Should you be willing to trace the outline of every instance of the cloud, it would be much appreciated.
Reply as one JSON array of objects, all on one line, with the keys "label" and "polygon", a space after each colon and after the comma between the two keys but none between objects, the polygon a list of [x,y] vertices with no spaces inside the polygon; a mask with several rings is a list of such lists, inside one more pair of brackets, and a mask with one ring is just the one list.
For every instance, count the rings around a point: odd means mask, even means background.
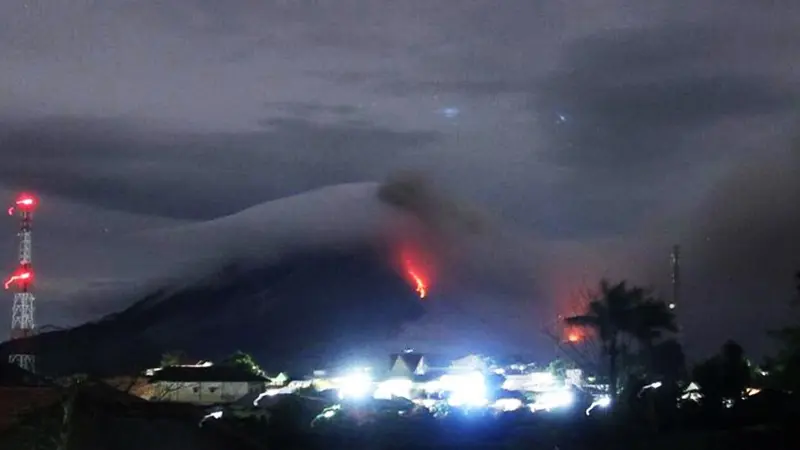
[{"label": "cloud", "polygon": [[[794,223],[767,201],[792,188],[791,182],[774,187],[758,201],[729,205],[728,196],[762,195],[773,170],[761,165],[765,149],[779,153],[796,132],[798,91],[795,66],[800,26],[794,3],[733,0],[723,5],[687,0],[644,2],[613,0],[461,2],[456,6],[424,1],[371,5],[232,1],[220,6],[207,1],[187,0],[135,6],[115,0],[94,4],[69,0],[31,5],[0,1],[0,53],[6,56],[0,76],[0,117],[12,118],[0,124],[0,186],[41,190],[50,205],[69,199],[91,205],[91,219],[109,209],[139,213],[136,227],[149,227],[154,216],[205,219],[227,214],[257,203],[333,183],[380,179],[405,168],[423,172],[430,184],[480,204],[512,220],[549,247],[544,262],[553,268],[553,292],[588,273],[641,274],[655,283],[665,276],[664,258],[672,242],[684,242],[688,261],[707,264],[702,273],[719,280],[726,273],[757,280],[760,267],[745,267],[757,248],[775,249],[776,244],[718,225],[740,223],[758,230],[778,221]],[[105,245],[103,239],[88,239],[96,229],[78,212],[58,216],[77,247]],[[47,250],[56,265],[70,265],[62,250]],[[719,251],[702,236],[708,234],[726,236]],[[113,229],[127,226],[127,219],[101,216]],[[753,207],[764,220],[751,223],[744,208]],[[790,246],[783,246],[770,261],[786,260]],[[455,118],[436,113],[452,106],[462,112]],[[707,224],[707,210],[726,220]],[[778,273],[785,266],[765,264]]]},{"label": "cloud", "polygon": [[782,147],[764,149],[747,164],[732,170],[703,200],[692,216],[685,231],[689,242],[695,248],[692,264],[696,266],[697,275],[711,282],[725,292],[732,288],[745,290],[754,284],[768,285],[778,301],[789,299],[792,295],[794,271],[800,270],[800,207],[800,178],[796,172],[800,164],[800,147],[795,143]]},{"label": "cloud", "polygon": [[301,119],[273,119],[264,122],[263,131],[228,133],[196,133],[168,131],[116,120],[78,119],[66,117],[11,124],[0,127],[3,157],[13,158],[14,164],[0,165],[0,176],[5,187],[17,189],[35,187],[38,192],[70,198],[109,209],[175,218],[209,218],[234,212],[254,204],[330,184],[379,178],[392,168],[392,161],[407,151],[415,151],[436,141],[437,133],[425,131],[397,131],[361,123],[321,124]]},{"label": "cloud", "polygon": [[689,152],[694,160],[725,157],[728,149],[695,148],[690,140],[698,131],[722,121],[744,120],[752,116],[777,114],[791,110],[800,98],[796,87],[762,76],[732,71],[724,64],[709,64],[709,54],[724,47],[723,37],[704,27],[672,25],[653,29],[616,30],[593,35],[573,43],[567,48],[561,66],[545,80],[531,106],[536,110],[558,111],[566,120],[549,127],[552,146],[550,157],[556,164],[598,172],[624,167],[637,169],[632,176],[650,177],[654,170],[675,169],[675,163],[684,160]]}]

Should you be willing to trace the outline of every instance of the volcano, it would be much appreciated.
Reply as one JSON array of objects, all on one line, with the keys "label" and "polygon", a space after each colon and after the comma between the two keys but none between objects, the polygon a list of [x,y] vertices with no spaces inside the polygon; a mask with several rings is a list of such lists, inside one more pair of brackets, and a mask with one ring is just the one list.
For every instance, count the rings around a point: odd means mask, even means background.
[{"label": "volcano", "polygon": [[[72,329],[43,333],[33,338],[29,344],[37,354],[37,367],[44,373],[69,373],[118,374],[157,365],[163,353],[177,350],[196,358],[219,359],[239,349],[251,353],[265,368],[306,370],[332,363],[368,343],[391,337],[404,322],[414,320],[424,314],[417,293],[378,252],[371,248],[364,247],[310,252],[304,252],[267,265],[231,264],[189,286],[174,290],[160,290],[144,297],[126,309],[96,322],[85,324]],[[5,343],[2,350],[8,352],[10,343]]]},{"label": "volcano", "polygon": [[[418,285],[409,282],[409,276],[393,255],[397,226],[414,217],[380,199],[381,185],[366,183],[331,187],[263,204],[224,218],[165,230],[139,237],[154,258],[162,259],[157,251],[178,256],[167,276],[146,283],[150,287],[118,312],[73,328],[42,333],[23,343],[37,354],[37,368],[45,373],[122,373],[156,365],[166,351],[180,351],[196,359],[219,359],[239,349],[252,354],[265,368],[307,370],[328,364],[393,335],[405,323],[423,315]],[[0,345],[0,354],[11,354],[17,341]]]},{"label": "volcano", "polygon": [[[261,204],[226,217],[147,232],[126,248],[132,261],[147,261],[140,269],[141,288],[137,292],[115,295],[106,302],[108,314],[100,319],[69,329],[43,333],[26,340],[0,344],[0,357],[13,352],[12,345],[25,344],[37,354],[37,368],[44,373],[66,374],[71,373],[119,374],[157,365],[165,352],[180,351],[195,359],[217,360],[239,350],[251,353],[265,369],[306,371],[367,355],[378,357],[396,351],[401,330],[441,304],[440,316],[451,316],[444,304],[461,300],[476,288],[506,289],[519,277],[521,286],[529,286],[531,251],[518,239],[509,239],[471,210],[441,196],[411,176],[383,183],[359,183],[334,186]],[[465,331],[456,323],[444,329],[432,320],[437,332],[436,344],[446,341],[447,334]]]}]

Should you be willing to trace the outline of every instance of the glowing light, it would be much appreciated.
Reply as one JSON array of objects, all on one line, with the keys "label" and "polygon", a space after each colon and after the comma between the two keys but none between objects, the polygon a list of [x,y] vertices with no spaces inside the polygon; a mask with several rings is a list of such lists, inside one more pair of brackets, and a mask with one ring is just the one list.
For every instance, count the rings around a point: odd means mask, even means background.
[{"label": "glowing light", "polygon": [[551,391],[542,393],[531,407],[532,410],[550,410],[570,406],[575,402],[575,397],[572,391],[568,390],[559,390],[557,391]]},{"label": "glowing light", "polygon": [[413,387],[413,383],[410,379],[402,378],[393,378],[385,381],[379,384],[373,396],[375,399],[390,399],[397,397],[410,399],[412,397],[411,392]]},{"label": "glowing light", "polygon": [[574,332],[573,332],[569,334],[567,340],[571,343],[576,343],[580,341],[580,336],[578,333]]},{"label": "glowing light", "polygon": [[402,253],[402,262],[404,269],[420,299],[423,299],[427,297],[429,291],[428,284],[425,278],[418,268],[417,264],[413,262],[417,259],[411,257],[407,248]]},{"label": "glowing light", "polygon": [[659,388],[663,385],[661,381],[658,381],[653,383],[643,386],[637,395],[640,397],[643,395],[645,391]]},{"label": "glowing light", "polygon": [[487,396],[486,382],[482,374],[478,372],[454,375],[446,375],[439,379],[444,390],[449,392],[449,396],[447,401],[450,406],[457,407],[468,406],[475,407],[484,406],[488,403]]},{"label": "glowing light", "polygon": [[595,399],[590,406],[586,409],[585,413],[587,416],[591,415],[591,411],[597,408],[608,408],[611,404],[611,400],[609,396],[604,395]]},{"label": "glowing light", "polygon": [[339,395],[340,399],[351,399],[355,400],[362,399],[368,395],[372,387],[373,380],[369,374],[362,372],[356,372],[344,377],[341,381],[341,385],[339,389]]},{"label": "glowing light", "polygon": [[9,278],[7,280],[4,285],[5,289],[9,289],[11,284],[17,282],[17,283],[30,280],[32,277],[32,273],[28,271],[24,271],[13,275]]},{"label": "glowing light", "polygon": [[[33,196],[26,194],[21,194],[15,202],[15,206],[21,209],[25,210],[29,210],[36,206],[36,200]],[[10,210],[10,212],[13,212],[13,206]]]},{"label": "glowing light", "polygon": [[419,295],[421,299],[426,298],[427,294],[427,288],[424,282],[420,276],[416,274],[412,269],[408,271],[409,276],[413,279],[416,285],[415,288],[416,291]]},{"label": "glowing light", "polygon": [[515,398],[501,398],[496,401],[492,406],[493,408],[506,412],[516,411],[524,406],[522,400]]}]

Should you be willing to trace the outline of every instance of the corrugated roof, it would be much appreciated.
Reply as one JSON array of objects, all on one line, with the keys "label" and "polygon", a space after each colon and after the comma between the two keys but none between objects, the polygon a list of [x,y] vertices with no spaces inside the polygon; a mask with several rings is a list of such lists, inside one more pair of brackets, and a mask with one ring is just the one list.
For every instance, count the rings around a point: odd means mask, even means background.
[{"label": "corrugated roof", "polygon": [[418,368],[423,358],[423,354],[417,353],[401,353],[397,354],[392,354],[390,358],[391,358],[390,370],[394,368],[398,360],[403,362],[410,372],[415,372]]},{"label": "corrugated roof", "polygon": [[206,382],[264,382],[268,381],[266,378],[236,367],[226,366],[211,366],[209,367],[166,367],[154,373],[151,382],[162,381]]}]

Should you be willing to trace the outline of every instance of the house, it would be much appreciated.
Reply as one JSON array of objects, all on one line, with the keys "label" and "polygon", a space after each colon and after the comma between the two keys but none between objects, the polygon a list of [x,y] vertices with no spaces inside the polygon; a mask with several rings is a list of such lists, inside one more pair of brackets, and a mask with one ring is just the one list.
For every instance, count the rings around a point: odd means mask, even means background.
[{"label": "house", "polygon": [[450,368],[454,371],[473,371],[484,372],[488,371],[489,367],[484,358],[479,355],[475,355],[471,354],[456,360],[452,361]]},{"label": "house", "polygon": [[410,378],[416,375],[422,375],[426,373],[428,369],[424,355],[417,353],[409,351],[397,354],[392,354],[390,357],[390,364],[389,375],[395,377],[406,377]]},{"label": "house", "polygon": [[250,394],[259,394],[264,392],[270,381],[264,377],[234,366],[213,365],[215,366],[184,366],[166,367],[154,372],[149,381],[151,388],[148,392],[147,400],[189,403],[204,405],[228,403],[234,402]]}]

